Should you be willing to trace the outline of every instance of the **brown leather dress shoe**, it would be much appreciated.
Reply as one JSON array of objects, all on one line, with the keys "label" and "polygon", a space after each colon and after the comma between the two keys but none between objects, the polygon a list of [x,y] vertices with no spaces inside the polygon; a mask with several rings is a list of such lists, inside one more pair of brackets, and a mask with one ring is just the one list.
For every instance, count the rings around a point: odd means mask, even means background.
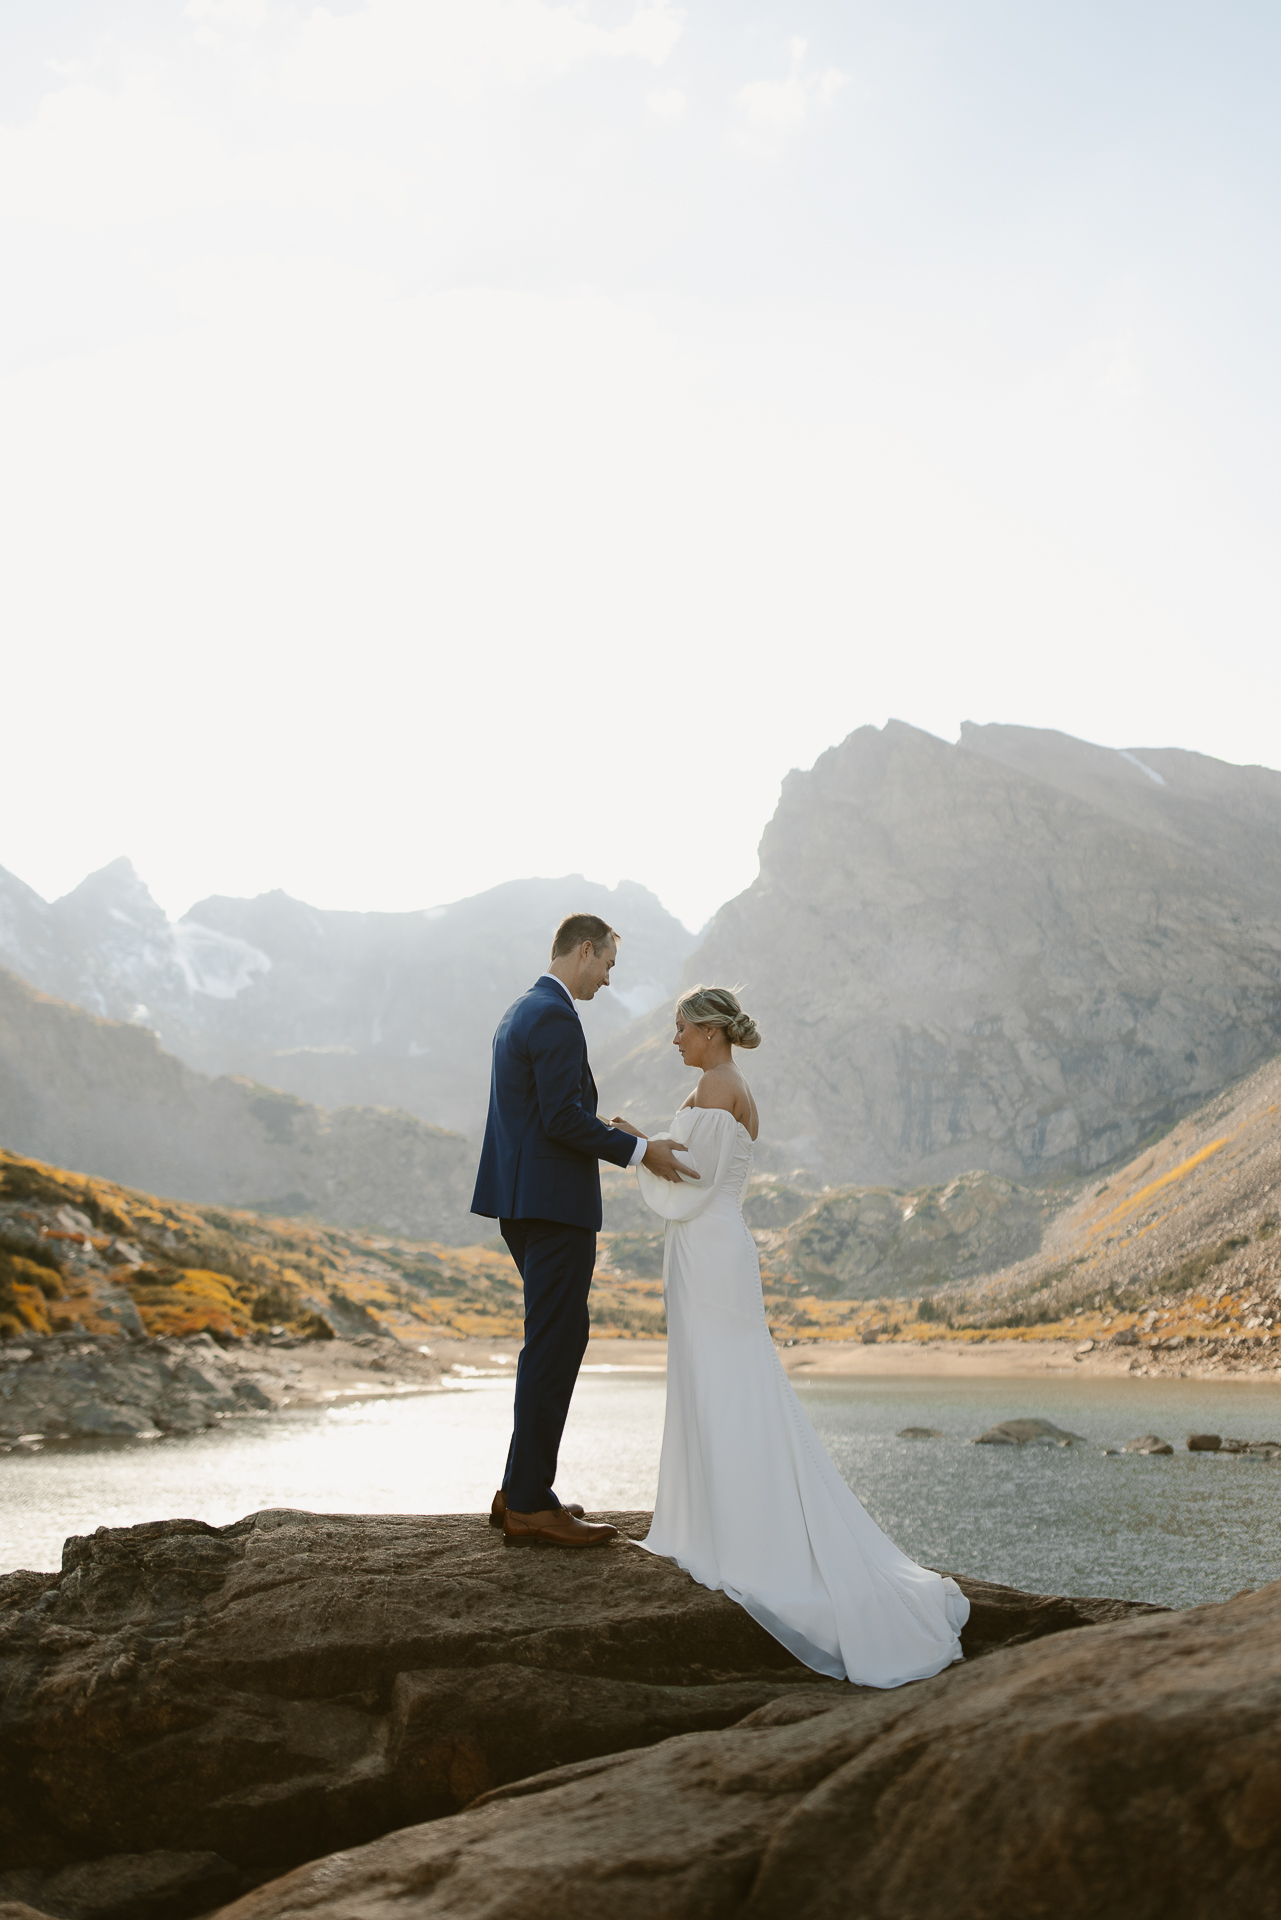
[{"label": "brown leather dress shoe", "polygon": [[[497,1529],[502,1529],[506,1510],[505,1493],[500,1489],[495,1493],[488,1524]],[[582,1505],[575,1503],[564,1503],[564,1510],[579,1518],[583,1517],[585,1511]]]},{"label": "brown leather dress shoe", "polygon": [[586,1548],[606,1545],[618,1535],[618,1529],[608,1523],[586,1523],[563,1507],[530,1514],[519,1514],[507,1508],[503,1523],[505,1543],[511,1545],[539,1545],[569,1548]]}]

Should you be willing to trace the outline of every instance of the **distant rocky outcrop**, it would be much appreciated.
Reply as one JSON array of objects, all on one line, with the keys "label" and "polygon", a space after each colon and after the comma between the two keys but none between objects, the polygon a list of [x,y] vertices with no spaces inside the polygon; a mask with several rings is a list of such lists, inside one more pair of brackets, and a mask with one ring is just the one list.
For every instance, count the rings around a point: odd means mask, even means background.
[{"label": "distant rocky outcrop", "polygon": [[[1043,730],[966,725],[955,746],[897,722],[856,731],[806,773],[791,773],[761,843],[761,877],[716,915],[684,978],[742,984],[766,1043],[745,1063],[762,1113],[761,1166],[822,1181],[910,1188],[980,1167],[1017,1180],[1084,1173],[1110,1162],[1281,1047],[1281,774],[1169,749],[1118,753]],[[669,1044],[668,1018],[657,1014],[614,1043],[597,1068],[605,1104],[648,1126],[667,1119],[689,1085]]]},{"label": "distant rocky outcrop", "polygon": [[132,1338],[67,1334],[0,1342],[0,1451],[32,1450],[45,1442],[105,1438],[142,1439],[199,1432],[225,1420],[288,1406],[323,1405],[426,1388],[439,1382],[443,1367],[419,1350],[387,1335],[315,1341],[263,1328],[253,1339],[215,1341],[207,1332],[183,1338]]},{"label": "distant rocky outcrop", "polygon": [[[905,1193],[884,1188],[836,1188],[815,1196],[800,1196],[804,1210],[775,1235],[758,1234],[766,1262],[807,1283],[819,1294],[854,1298],[901,1294],[990,1274],[1039,1249],[1046,1224],[1061,1207],[1063,1196],[1045,1189],[1024,1188],[998,1175],[970,1172],[939,1187]],[[776,1183],[759,1184],[744,1207],[748,1218],[767,1214],[769,1201],[781,1197]]]},{"label": "distant rocky outcrop", "polygon": [[[1166,1349],[1183,1353],[1194,1340],[1204,1360],[1208,1343],[1240,1352],[1244,1345],[1270,1346],[1281,1321],[1281,1061],[1272,1061],[1202,1104],[1155,1143],[1072,1197],[1048,1225],[1038,1251],[943,1303],[967,1324],[990,1327],[1041,1324],[1084,1313],[1083,1330],[1112,1343],[1144,1347],[1135,1365]],[[1137,1311],[1146,1315],[1140,1329],[1128,1323]]]},{"label": "distant rocky outcrop", "polygon": [[71,1335],[0,1344],[0,1448],[51,1438],[114,1437],[151,1438],[163,1433],[193,1433],[213,1425],[219,1417],[270,1407],[272,1401],[248,1374],[229,1361],[207,1334],[196,1341],[123,1341],[108,1337],[88,1338]]},{"label": "distant rocky outcrop", "polygon": [[[609,1807],[590,1881],[607,1859],[631,1884],[637,1827],[607,1775],[621,1753],[654,1746],[660,1772],[635,1776],[649,1824],[650,1895],[619,1910],[662,1917],[696,1910],[673,1900],[701,1825],[710,1894],[727,1872],[744,1895],[766,1837],[835,1767],[779,1771],[760,1728],[795,1727],[839,1704],[842,1730],[932,1712],[949,1726],[954,1693],[947,1678],[882,1697],[810,1674],[737,1605],[627,1542],[647,1532],[648,1514],[613,1514],[625,1537],[585,1555],[511,1551],[482,1516],[346,1516],[267,1511],[223,1529],[186,1519],[108,1530],[68,1541],[61,1573],[21,1572],[0,1578],[0,1895],[51,1913],[146,1913],[159,1920],[201,1912],[295,1865],[423,1820],[389,1854],[396,1878],[416,1848],[447,1857],[472,1833],[523,1832],[514,1802],[471,1828],[449,1818],[480,1795],[525,1783],[552,1834],[566,1830],[548,1768],[599,1775]],[[969,1653],[996,1652],[974,1671],[1009,1672],[1002,1648],[1149,1611],[1113,1601],[1067,1601],[961,1579],[973,1607],[964,1640]],[[612,1903],[597,1883],[589,1907],[569,1885],[551,1908],[543,1879],[561,1844],[519,1841],[503,1866],[487,1865],[493,1913],[593,1913]],[[683,1742],[746,1721],[731,1809],[697,1786],[699,1760],[720,1751]],[[1100,1685],[1119,1714],[1134,1672],[1141,1688],[1154,1656],[1147,1643],[1113,1644],[1094,1632],[1070,1636],[1099,1648]],[[366,1856],[354,1852],[331,1872],[336,1915],[363,1911],[348,1875]],[[955,1723],[964,1744],[1002,1690],[996,1681]],[[428,1911],[438,1876],[428,1867],[405,1893],[405,1912]],[[746,1837],[735,1867],[720,1840],[726,1820]],[[658,1813],[653,1779],[682,1783]],[[83,1894],[95,1875],[109,1896],[96,1911]],[[1009,1701],[1036,1691],[1019,1666]],[[939,1765],[956,1760],[950,1739],[939,1744]],[[836,1832],[862,1831],[842,1813]]]},{"label": "distant rocky outcrop", "polygon": [[502,1011],[546,966],[552,930],[567,911],[586,910],[611,920],[623,937],[613,983],[582,1009],[588,1037],[597,1045],[670,995],[695,938],[644,888],[626,880],[611,889],[578,876],[512,881],[458,902],[417,912],[369,913],[321,910],[276,891],[250,899],[211,896],[171,924],[126,859],[119,859],[52,904],[0,868],[0,963],[43,991],[103,1016],[152,1028],[167,1051],[203,1073],[244,1075],[327,1108],[391,1106],[436,1124],[473,1131],[483,1122],[488,1093],[490,1039]]},{"label": "distant rocky outcrop", "polygon": [[309,1213],[339,1225],[362,1226],[457,1244],[475,1240],[477,1226],[469,1211],[476,1156],[467,1140],[404,1113],[363,1107],[328,1111],[242,1078],[202,1076],[162,1050],[153,1034],[141,1027],[100,1018],[37,992],[0,968],[0,1143],[13,1151],[156,1192],[286,1213]]},{"label": "distant rocky outcrop", "polygon": [[641,1920],[1003,1920],[1034,1913],[1077,1920],[1269,1920],[1281,1910],[1281,1582],[1222,1605],[1107,1625],[1022,1646],[892,1693],[813,1690],[768,1704],[733,1726],[573,1765],[491,1793],[454,1818],[419,1826],[300,1869],[229,1908],[224,1920],[340,1920],[392,1911],[408,1920],[527,1920],[535,1914],[590,1920],[606,1912]]},{"label": "distant rocky outcrop", "polygon": [[[797,1180],[767,1173],[753,1177],[744,1196],[743,1215],[757,1242],[765,1279],[799,1283],[820,1297],[854,1299],[925,1293],[954,1282],[979,1280],[1039,1251],[1046,1227],[1071,1197],[1060,1185],[1024,1186],[994,1174],[974,1171],[941,1185],[910,1190],[836,1185],[808,1189]],[[657,1217],[646,1207],[632,1174],[602,1167],[605,1230],[612,1236],[602,1254],[615,1270],[639,1276],[662,1274],[664,1237]]]}]

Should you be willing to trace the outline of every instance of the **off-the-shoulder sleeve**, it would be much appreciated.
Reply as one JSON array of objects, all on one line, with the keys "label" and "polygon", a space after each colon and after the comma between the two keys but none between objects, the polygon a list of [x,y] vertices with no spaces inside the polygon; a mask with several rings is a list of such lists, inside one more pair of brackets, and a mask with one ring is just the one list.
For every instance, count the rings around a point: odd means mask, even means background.
[{"label": "off-the-shoulder sleeve", "polygon": [[686,1221],[697,1217],[713,1199],[728,1173],[736,1142],[738,1122],[726,1109],[682,1109],[670,1132],[651,1137],[671,1140],[683,1149],[683,1157],[691,1161],[701,1177],[684,1179],[678,1185],[660,1178],[642,1165],[636,1169],[640,1192],[648,1207],[667,1220]]}]

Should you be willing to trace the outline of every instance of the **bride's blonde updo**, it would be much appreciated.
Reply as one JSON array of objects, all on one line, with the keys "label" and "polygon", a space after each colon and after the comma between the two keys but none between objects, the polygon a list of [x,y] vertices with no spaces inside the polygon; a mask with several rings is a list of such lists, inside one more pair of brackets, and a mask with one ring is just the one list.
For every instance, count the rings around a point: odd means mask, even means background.
[{"label": "bride's blonde updo", "polygon": [[713,1025],[723,1028],[730,1045],[752,1050],[761,1044],[761,1035],[754,1020],[744,1012],[735,993],[728,988],[695,986],[677,1002],[677,1014],[689,1024],[706,1026]]}]

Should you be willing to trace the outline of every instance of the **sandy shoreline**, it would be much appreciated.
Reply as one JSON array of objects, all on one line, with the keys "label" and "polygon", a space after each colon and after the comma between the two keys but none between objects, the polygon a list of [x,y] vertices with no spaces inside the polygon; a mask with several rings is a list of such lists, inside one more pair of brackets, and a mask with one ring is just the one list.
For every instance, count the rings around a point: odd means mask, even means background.
[{"label": "sandy shoreline", "polygon": [[850,1342],[834,1342],[811,1348],[783,1349],[781,1356],[786,1373],[798,1377],[1017,1377],[1084,1372],[1120,1375],[1129,1373],[1132,1354],[1124,1350],[1094,1353],[1078,1359],[1073,1342],[1004,1340],[980,1343],[895,1341],[866,1345]]},{"label": "sandy shoreline", "polygon": [[[984,1343],[889,1341],[868,1345],[851,1341],[814,1342],[778,1349],[786,1374],[797,1379],[808,1377],[1017,1377],[1083,1371],[1116,1375],[1129,1373],[1132,1356],[1127,1350],[1089,1355],[1077,1361],[1072,1341],[1006,1341]],[[666,1341],[601,1340],[591,1340],[585,1365],[666,1367]]]},{"label": "sandy shoreline", "polygon": [[[1258,1353],[1236,1356],[1226,1365],[1222,1354],[1158,1353],[1150,1349],[1101,1343],[1088,1353],[1080,1353],[1080,1341],[1019,1337],[978,1341],[954,1340],[811,1341],[777,1348],[789,1378],[1031,1378],[1048,1376],[1201,1378],[1215,1381],[1281,1379],[1271,1358]],[[398,1377],[396,1344],[378,1343],[388,1372],[384,1382],[345,1383],[341,1398],[368,1398],[389,1390],[420,1391],[453,1380],[513,1373],[521,1348],[520,1338],[463,1336],[432,1329],[417,1350],[440,1371],[434,1380]],[[666,1338],[621,1338],[604,1335],[590,1339],[582,1370],[589,1375],[616,1372],[666,1373]],[[319,1380],[295,1388],[293,1404],[307,1404],[340,1396],[315,1392]],[[307,1354],[306,1372],[327,1373],[323,1345]]]},{"label": "sandy shoreline", "polygon": [[[1229,1370],[1210,1356],[1153,1354],[1146,1350],[1102,1345],[1087,1354],[1078,1353],[1078,1341],[1016,1338],[984,1341],[880,1341],[869,1346],[857,1341],[816,1341],[778,1349],[785,1370],[791,1378],[889,1377],[1011,1378],[1063,1375],[1202,1378],[1219,1382],[1238,1378],[1259,1382],[1262,1373],[1249,1366]],[[584,1366],[666,1370],[666,1340],[591,1339]],[[514,1361],[518,1343],[493,1343],[494,1353],[508,1344]],[[1261,1377],[1276,1377],[1270,1363]]]}]

